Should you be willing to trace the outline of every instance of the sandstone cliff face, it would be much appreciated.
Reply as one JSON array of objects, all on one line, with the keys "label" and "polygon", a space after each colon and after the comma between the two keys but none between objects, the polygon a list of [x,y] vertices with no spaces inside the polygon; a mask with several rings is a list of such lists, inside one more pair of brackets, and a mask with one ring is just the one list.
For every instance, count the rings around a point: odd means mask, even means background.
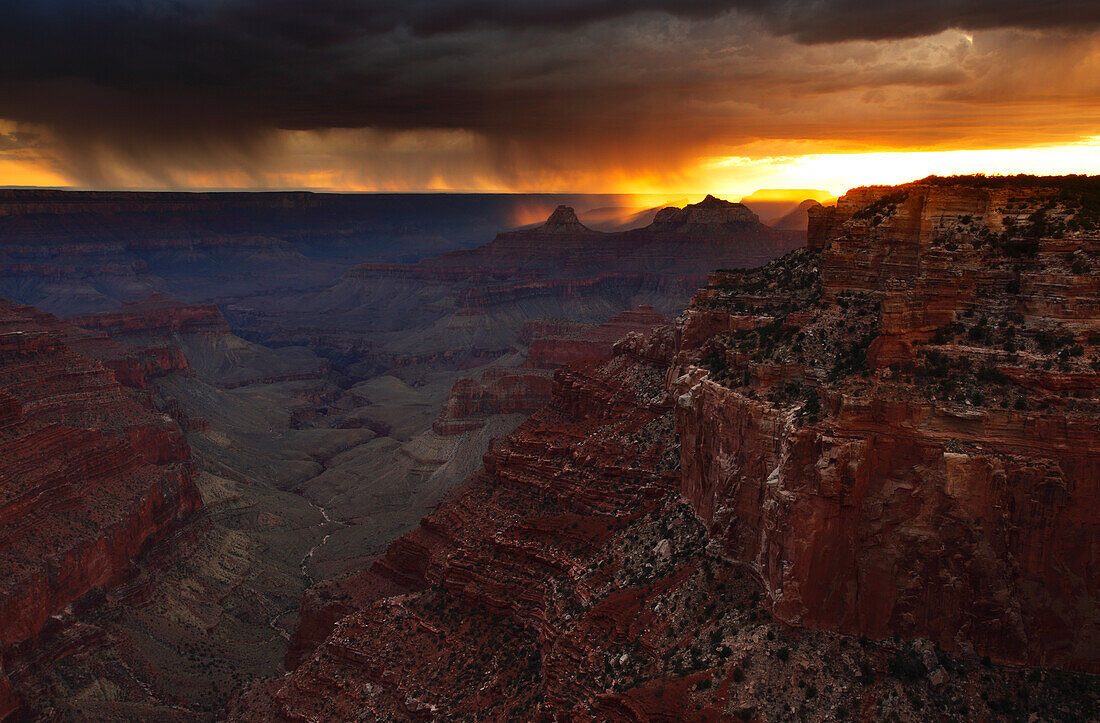
[{"label": "sandstone cliff face", "polygon": [[530,414],[546,403],[550,397],[552,385],[549,373],[539,371],[515,370],[494,368],[485,372],[479,380],[464,377],[454,384],[437,420],[433,424],[433,428],[438,434],[447,435],[459,434],[481,428],[490,416],[506,414]]},{"label": "sandstone cliff face", "polygon": [[529,339],[529,347],[524,366],[537,369],[554,369],[567,363],[588,357],[601,357],[610,354],[613,343],[632,332],[647,333],[654,327],[669,324],[670,320],[649,305],[643,305],[635,309],[622,312],[596,327],[577,325],[560,325],[556,328],[524,329]]},{"label": "sandstone cliff face", "polygon": [[[304,611],[297,671],[237,699],[232,714],[243,719],[374,716],[604,719],[842,717],[1092,717],[1100,697],[1095,680],[979,666],[978,658],[1097,672],[1100,668],[1096,505],[1100,480],[1097,289],[1090,279],[1100,251],[1085,214],[1040,188],[1014,189],[986,205],[984,187],[952,194],[930,182],[893,189],[858,190],[815,218],[813,246],[749,272],[715,272],[676,326],[627,336],[608,359],[577,361],[556,372],[552,402],[486,455],[485,467],[365,572],[320,590]],[[1044,205],[1053,238],[993,230],[1008,205],[1030,222]],[[1004,696],[1026,680],[1030,698]],[[837,631],[867,636],[858,646],[833,632]],[[308,650],[331,624],[335,629],[311,655]],[[1076,680],[1079,698],[1055,680]],[[947,295],[945,277],[964,280]]]},{"label": "sandstone cliff face", "polygon": [[[1003,232],[1006,217],[1034,218],[1041,209],[1049,224],[1073,221],[1073,207],[1043,188],[994,189],[915,184],[894,189],[857,189],[817,215],[810,245],[818,250],[737,278],[717,276],[694,300],[683,337],[727,314],[720,336],[693,334],[698,351],[684,349],[674,372],[683,454],[682,490],[705,521],[722,553],[758,572],[779,617],[792,623],[876,636],[926,637],[951,650],[976,650],[1003,660],[1100,671],[1096,543],[1100,530],[1091,516],[1100,492],[1100,440],[1096,439],[1098,288],[1094,272],[1099,242],[1094,234],[1049,227],[1059,238]],[[748,314],[753,331],[734,330]]]},{"label": "sandstone cliff face", "polygon": [[18,659],[17,648],[40,635],[53,617],[94,590],[115,584],[126,576],[135,557],[201,506],[188,447],[178,426],[121,385],[101,363],[68,347],[68,339],[87,340],[77,330],[33,309],[0,300],[0,644],[9,660]]},{"label": "sandstone cliff face", "polygon": [[0,719],[4,719],[18,710],[19,704],[18,699],[11,689],[10,683],[0,666]]}]

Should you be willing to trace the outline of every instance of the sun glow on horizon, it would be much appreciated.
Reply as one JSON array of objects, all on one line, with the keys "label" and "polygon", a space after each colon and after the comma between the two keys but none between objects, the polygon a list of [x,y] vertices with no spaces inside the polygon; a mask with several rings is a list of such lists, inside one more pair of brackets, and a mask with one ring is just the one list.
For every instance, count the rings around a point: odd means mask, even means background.
[{"label": "sun glow on horizon", "polygon": [[895,185],[934,175],[942,176],[979,173],[994,175],[1030,174],[1039,175],[1100,174],[1100,136],[1093,136],[1078,143],[1063,145],[1005,149],[913,151],[879,151],[852,153],[824,153],[756,158],[734,157],[712,159],[704,165],[701,175],[712,183],[712,187],[728,195],[749,193],[758,188],[821,188],[840,196],[851,188],[868,185]]},{"label": "sun glow on horizon", "polygon": [[674,160],[636,168],[620,167],[613,162],[540,164],[520,161],[502,165],[494,163],[486,140],[471,132],[422,130],[384,133],[367,129],[280,132],[253,155],[226,152],[193,158],[163,157],[167,172],[156,174],[130,159],[103,151],[101,157],[89,152],[98,162],[100,184],[89,186],[63,161],[64,153],[45,131],[32,136],[37,140],[21,147],[11,141],[30,134],[20,125],[0,119],[0,140],[9,139],[7,148],[0,147],[0,185],[113,190],[307,190],[323,192],[389,192],[616,194],[638,197],[627,205],[645,207],[687,198],[694,202],[709,193],[732,200],[748,197],[761,202],[812,198],[825,202],[856,186],[904,183],[931,175],[1028,173],[1037,175],[1100,174],[1100,135],[1092,135],[1074,143],[995,149],[950,149],[838,148],[814,141],[762,140],[730,149],[732,153]]}]

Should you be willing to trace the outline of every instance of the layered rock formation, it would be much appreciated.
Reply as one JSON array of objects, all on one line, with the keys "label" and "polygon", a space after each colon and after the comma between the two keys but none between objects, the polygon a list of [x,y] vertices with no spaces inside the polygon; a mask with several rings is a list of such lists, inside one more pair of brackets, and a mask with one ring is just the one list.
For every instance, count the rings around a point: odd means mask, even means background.
[{"label": "layered rock formation", "polygon": [[306,344],[341,365],[353,359],[377,371],[412,366],[471,368],[508,354],[525,322],[549,318],[596,325],[623,311],[647,304],[662,313],[678,311],[703,281],[708,270],[720,266],[752,266],[773,258],[803,242],[767,228],[746,207],[710,197],[698,204],[660,210],[648,227],[606,234],[584,227],[570,207],[560,206],[542,226],[498,234],[494,240],[477,248],[448,252],[410,264],[365,263],[347,272],[339,283],[286,309],[285,299],[252,300],[247,313],[230,304],[227,314],[250,328],[256,340],[276,344]]},{"label": "layered rock formation", "polygon": [[[61,315],[111,310],[124,301],[137,301],[155,292],[191,302],[233,300],[247,309],[249,294],[264,293],[296,294],[331,285],[351,265],[368,261],[406,261],[477,243],[534,209],[552,209],[554,201],[543,196],[413,194],[199,193],[73,192],[22,189],[0,191],[0,295]],[[562,196],[558,202],[606,203],[611,197]]]},{"label": "layered rock formation", "polygon": [[[203,510],[128,559],[122,584],[97,587],[46,624],[46,632],[22,647],[6,668],[26,714],[35,718],[156,720],[212,717],[241,681],[278,671],[303,589],[313,580],[311,564],[327,535],[343,528],[310,500],[288,491],[330,470],[351,477],[357,460],[335,462],[331,458],[376,439],[371,429],[343,429],[324,413],[340,390],[328,377],[328,365],[302,349],[269,350],[234,336],[216,308],[151,297],[113,312],[75,317],[63,324],[46,315],[33,314],[12,320],[12,330],[31,334],[36,323],[49,324],[66,349],[102,363],[101,375],[137,389],[126,393],[183,441],[172,419],[186,432],[195,485],[203,497]],[[113,505],[113,480],[106,479],[107,490],[81,489],[85,505]],[[37,460],[16,449],[17,457],[0,460],[15,473]],[[136,428],[135,447],[154,449],[157,439]],[[102,411],[121,424],[121,415],[106,404]]]},{"label": "layered rock formation", "polygon": [[1012,716],[1070,719],[1096,716],[1100,693],[1094,678],[997,668],[991,660],[1100,672],[1096,503],[1100,478],[1100,389],[1099,238],[1092,215],[1100,189],[1073,179],[932,179],[892,189],[856,189],[831,209],[811,211],[811,246],[753,271],[714,273],[677,325],[627,337],[608,360],[575,362],[556,372],[552,402],[486,455],[484,467],[364,573],[320,587],[306,599],[293,675],[255,688],[234,703],[233,714],[242,719],[325,717],[572,717],[584,719],[845,717]]},{"label": "layered rock formation", "polygon": [[[259,383],[270,384],[285,381],[322,378],[330,366],[311,352],[302,348],[285,348],[276,352],[244,340],[232,334],[227,322],[215,304],[183,304],[155,293],[143,300],[125,303],[116,311],[68,317],[67,321],[83,329],[96,331],[133,350],[132,355],[161,361],[154,376],[194,368],[200,375],[224,388],[235,388]],[[143,369],[131,371],[119,363],[117,372],[134,379],[133,386],[144,386]]]},{"label": "layered rock formation", "polygon": [[552,388],[550,374],[544,373],[493,368],[483,373],[479,381],[469,378],[462,378],[454,384],[437,420],[433,424],[433,430],[442,435],[457,434],[482,427],[488,417],[503,414],[529,414],[545,404],[549,400]]},{"label": "layered rock formation", "polygon": [[659,210],[649,226],[615,233],[600,233],[583,226],[571,208],[560,206],[541,227],[502,233],[492,242],[476,249],[448,252],[435,259],[426,259],[418,266],[443,270],[453,267],[475,268],[484,273],[497,269],[519,269],[536,273],[539,278],[576,278],[609,272],[639,272],[654,276],[692,275],[720,265],[753,266],[773,258],[795,245],[761,223],[758,217],[743,205],[707,196],[704,201],[681,208],[670,207]]},{"label": "layered rock formation", "polygon": [[589,357],[601,357],[609,354],[614,343],[631,332],[646,333],[653,327],[669,323],[669,319],[649,305],[644,305],[635,309],[623,312],[596,326],[535,322],[526,326],[521,333],[523,338],[527,339],[528,349],[524,366],[535,369],[554,369],[569,362]]},{"label": "layered rock formation", "polygon": [[133,560],[201,506],[187,444],[178,426],[138,396],[126,390],[100,362],[73,350],[67,340],[88,341],[78,331],[32,308],[0,300],[0,578],[0,647],[4,648],[9,675],[19,676],[20,646],[27,646],[93,591],[117,584],[131,572]]},{"label": "layered rock formation", "polygon": [[633,310],[625,311],[598,325],[545,320],[529,322],[522,328],[519,341],[528,348],[523,362],[519,367],[495,366],[482,373],[480,381],[464,377],[454,384],[433,428],[439,434],[456,434],[484,427],[487,419],[499,415],[532,413],[549,401],[552,389],[551,372],[565,363],[591,357],[601,357],[610,353],[614,343],[629,333],[646,333],[654,327],[670,321],[650,306],[645,305]]}]

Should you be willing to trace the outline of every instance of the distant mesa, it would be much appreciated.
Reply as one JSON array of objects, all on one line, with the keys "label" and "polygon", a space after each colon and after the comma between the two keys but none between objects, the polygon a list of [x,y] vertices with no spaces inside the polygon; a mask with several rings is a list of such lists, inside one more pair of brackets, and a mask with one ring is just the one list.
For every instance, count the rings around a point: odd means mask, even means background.
[{"label": "distant mesa", "polygon": [[759,217],[743,204],[731,202],[708,195],[702,202],[681,208],[666,208],[657,213],[652,226],[656,230],[697,231],[709,228],[719,231],[730,225],[756,224],[760,222]]},{"label": "distant mesa", "polygon": [[741,202],[751,207],[754,203],[776,203],[780,202],[795,205],[807,199],[816,201],[823,204],[833,203],[837,200],[837,196],[829,191],[818,189],[758,189],[751,194],[742,198]]},{"label": "distant mesa", "polygon": [[[461,284],[475,277],[500,283],[460,291],[459,305],[466,313],[526,298],[553,296],[562,299],[574,297],[582,289],[616,289],[615,294],[627,294],[631,304],[668,299],[683,292],[685,301],[710,269],[718,267],[753,267],[804,244],[804,234],[785,234],[766,227],[752,211],[741,204],[709,196],[699,203],[658,211],[648,226],[613,232],[596,231],[581,223],[572,207],[558,206],[541,226],[499,233],[492,242],[476,248],[453,251],[410,265],[364,264],[350,274],[358,281],[373,277],[430,279]],[[676,277],[682,291],[671,293],[669,277]],[[684,243],[693,245],[692,253],[684,254]],[[662,312],[672,312],[674,307],[658,305]]]},{"label": "distant mesa", "polygon": [[807,216],[806,209],[815,205],[835,203],[836,197],[828,191],[816,189],[761,189],[741,199],[741,203],[759,215],[763,223],[779,231],[805,231],[807,227]]},{"label": "distant mesa", "polygon": [[[681,208],[670,206],[656,211],[651,224],[646,229],[657,231],[690,231],[697,230],[701,227],[713,227],[719,229],[730,224],[739,225],[760,223],[759,217],[743,204],[724,200],[708,194],[704,200],[696,204],[688,204]],[[544,224],[534,230],[540,233],[571,234],[593,234],[600,233],[584,225],[579,219],[574,209],[565,205],[559,205],[552,213]]]},{"label": "distant mesa", "polygon": [[819,208],[823,205],[814,199],[807,199],[800,203],[795,209],[784,215],[766,222],[766,224],[779,231],[806,231],[808,227],[810,209]]}]

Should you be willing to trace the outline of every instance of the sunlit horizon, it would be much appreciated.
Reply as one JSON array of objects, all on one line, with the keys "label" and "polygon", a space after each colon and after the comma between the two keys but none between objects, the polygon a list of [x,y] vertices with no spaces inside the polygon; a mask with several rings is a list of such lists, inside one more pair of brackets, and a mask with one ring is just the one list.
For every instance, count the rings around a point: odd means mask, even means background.
[{"label": "sunlit horizon", "polygon": [[[111,181],[97,184],[82,182],[60,160],[61,154],[48,143],[0,155],[0,187],[135,191],[305,191],[335,193],[492,193],[613,194],[653,198],[698,200],[708,193],[733,200],[756,194],[756,200],[798,200],[811,197],[825,202],[861,185],[897,185],[933,175],[1100,174],[1100,135],[1088,135],[1076,142],[1004,148],[946,148],[832,147],[819,141],[760,141],[683,161],[666,171],[637,171],[592,163],[564,171],[517,168],[505,176],[484,160],[484,140],[463,132],[409,131],[384,138],[385,151],[403,156],[408,164],[370,164],[361,155],[363,144],[378,143],[379,135],[365,128],[327,132],[287,131],[276,134],[254,157],[230,158],[228,168],[196,169],[185,165],[169,174],[154,175],[140,164],[104,152],[95,159]],[[15,134],[22,126],[0,120],[0,133]],[[775,197],[767,199],[759,194],[763,191]]]},{"label": "sunlit horizon", "polygon": [[[738,156],[710,158],[682,175],[693,180],[667,186],[659,178],[610,178],[605,186],[590,179],[575,184],[540,187],[535,185],[476,182],[466,187],[459,183],[442,182],[416,187],[395,185],[331,184],[332,175],[321,171],[308,174],[272,174],[271,182],[255,183],[257,176],[194,179],[195,183],[148,184],[93,186],[78,183],[37,160],[0,159],[0,187],[7,189],[30,188],[66,190],[223,192],[303,191],[325,193],[414,193],[595,194],[700,199],[707,194],[738,199],[756,194],[757,200],[798,200],[812,197],[825,203],[853,188],[868,185],[898,185],[933,175],[944,176],[973,174],[1000,175],[1091,175],[1100,173],[1100,135],[1075,144],[1009,149],[811,153],[806,155],[753,157]],[[791,192],[813,190],[802,196]]]}]

